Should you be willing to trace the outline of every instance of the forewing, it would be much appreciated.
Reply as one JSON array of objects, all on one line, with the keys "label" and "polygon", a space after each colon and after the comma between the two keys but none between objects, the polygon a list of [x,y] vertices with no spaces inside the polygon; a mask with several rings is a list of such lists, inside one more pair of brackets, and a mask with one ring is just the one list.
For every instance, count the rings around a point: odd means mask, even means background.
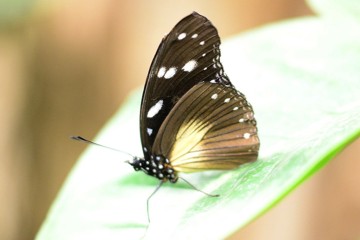
[{"label": "forewing", "polygon": [[220,49],[219,51],[220,40],[217,31],[208,19],[194,12],[180,21],[162,41],[157,51],[150,68],[144,90],[143,95],[140,116],[140,127],[142,143],[144,150],[145,159],[152,150],[153,143],[159,129],[164,120],[178,100],[189,90],[198,83],[203,81],[208,82],[221,82],[226,85],[231,85],[223,71],[220,61]]},{"label": "forewing", "polygon": [[259,147],[259,139],[257,133],[256,123],[251,105],[246,101],[245,96],[232,87],[214,83],[203,82],[196,85],[187,92],[177,103],[166,118],[161,127],[155,140],[153,148],[154,153],[167,157],[175,170],[183,172],[190,172],[207,170],[212,169],[231,169],[237,167],[242,164],[256,160],[258,155]]}]

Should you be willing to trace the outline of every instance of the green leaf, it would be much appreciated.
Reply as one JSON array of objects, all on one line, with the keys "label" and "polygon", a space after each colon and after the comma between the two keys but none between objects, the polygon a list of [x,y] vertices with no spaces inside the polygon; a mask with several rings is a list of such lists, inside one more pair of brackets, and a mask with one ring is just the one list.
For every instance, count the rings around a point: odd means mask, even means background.
[{"label": "green leaf", "polygon": [[[230,78],[241,92],[245,93],[255,110],[261,142],[260,156],[257,162],[245,165],[233,171],[218,171],[189,174],[184,177],[203,191],[222,195],[217,198],[212,198],[190,189],[185,183],[165,184],[153,198],[150,203],[151,223],[147,232],[146,201],[157,185],[158,181],[140,172],[135,172],[124,161],[129,160],[128,156],[94,147],[89,147],[72,171],[63,188],[53,205],[36,239],[140,239],[145,233],[145,239],[223,239],[270,208],[303,181],[325,164],[360,135],[360,100],[358,92],[360,88],[360,33],[358,29],[349,29],[344,25],[339,24],[335,26],[319,17],[309,17],[273,25],[235,37],[224,42],[222,59],[226,71]],[[141,156],[138,121],[141,92],[134,93],[98,136],[97,142]]]}]

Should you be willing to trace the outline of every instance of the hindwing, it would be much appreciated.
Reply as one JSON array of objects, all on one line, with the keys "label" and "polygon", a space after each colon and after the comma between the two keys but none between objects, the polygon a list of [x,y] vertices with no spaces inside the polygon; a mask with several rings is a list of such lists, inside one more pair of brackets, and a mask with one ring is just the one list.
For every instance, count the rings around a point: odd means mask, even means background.
[{"label": "hindwing", "polygon": [[162,155],[168,158],[172,166],[176,171],[183,172],[190,172],[207,170],[212,169],[231,169],[237,167],[242,164],[256,160],[259,148],[259,139],[257,133],[256,123],[251,105],[246,100],[244,95],[240,93],[232,87],[217,83],[201,82],[193,87],[177,102],[168,115],[161,126],[154,142],[153,151],[154,155]]}]

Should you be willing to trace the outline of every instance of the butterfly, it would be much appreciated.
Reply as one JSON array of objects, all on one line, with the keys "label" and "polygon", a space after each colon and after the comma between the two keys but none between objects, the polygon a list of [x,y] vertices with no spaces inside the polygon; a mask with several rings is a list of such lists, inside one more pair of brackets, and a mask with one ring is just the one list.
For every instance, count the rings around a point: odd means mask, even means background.
[{"label": "butterfly", "polygon": [[[207,18],[194,12],[184,18],[163,38],[150,67],[143,92],[140,111],[140,132],[144,158],[129,155],[134,158],[130,161],[126,161],[137,171],[141,170],[147,174],[161,180],[159,185],[148,199],[158,190],[162,183],[167,182],[176,183],[179,178],[178,173],[185,172],[196,172],[208,170],[227,170],[236,168],[242,164],[257,160],[260,145],[254,115],[252,107],[243,94],[234,87],[225,73],[220,60],[220,40],[217,30]],[[77,136],[71,138],[102,146],[81,137]],[[197,190],[198,189],[183,178],[180,178]],[[198,190],[208,195],[215,196],[204,192]]]},{"label": "butterfly", "polygon": [[181,20],[164,38],[163,38],[150,67],[143,92],[140,113],[140,131],[144,157],[135,157],[130,163],[136,171],[140,170],[164,182],[177,183],[179,172],[195,172],[209,170],[226,170],[236,168],[242,164],[257,160],[259,149],[259,141],[256,123],[252,107],[243,94],[236,90],[225,73],[220,60],[220,40],[217,30],[207,18],[194,12]]},{"label": "butterfly", "polygon": [[[184,18],[163,38],[150,67],[143,92],[140,111],[140,132],[144,158],[129,155],[133,158],[127,162],[137,171],[141,171],[160,180],[159,185],[147,200],[147,210],[148,220],[150,224],[149,207],[149,200],[154,195],[164,182],[176,183],[180,177],[193,188],[209,196],[219,196],[206,193],[198,189],[178,174],[182,172],[196,172],[208,170],[227,170],[236,168],[245,163],[257,160],[260,145],[254,113],[252,107],[243,94],[234,87],[225,73],[220,60],[220,40],[217,30],[207,18],[194,12]],[[106,147],[78,136],[74,136],[73,139]]]}]

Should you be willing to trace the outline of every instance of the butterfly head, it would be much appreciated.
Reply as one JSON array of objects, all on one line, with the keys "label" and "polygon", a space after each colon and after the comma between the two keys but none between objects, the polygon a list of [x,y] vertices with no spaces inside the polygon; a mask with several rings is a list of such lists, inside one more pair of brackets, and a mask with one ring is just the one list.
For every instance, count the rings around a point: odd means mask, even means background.
[{"label": "butterfly head", "polygon": [[157,178],[163,181],[167,181],[168,180],[173,183],[177,182],[178,178],[177,173],[173,168],[171,165],[170,161],[166,158],[160,155],[152,155],[151,154],[150,159],[145,159],[137,157],[134,157],[133,160],[128,162],[136,171],[142,170],[144,172],[149,175]]}]

